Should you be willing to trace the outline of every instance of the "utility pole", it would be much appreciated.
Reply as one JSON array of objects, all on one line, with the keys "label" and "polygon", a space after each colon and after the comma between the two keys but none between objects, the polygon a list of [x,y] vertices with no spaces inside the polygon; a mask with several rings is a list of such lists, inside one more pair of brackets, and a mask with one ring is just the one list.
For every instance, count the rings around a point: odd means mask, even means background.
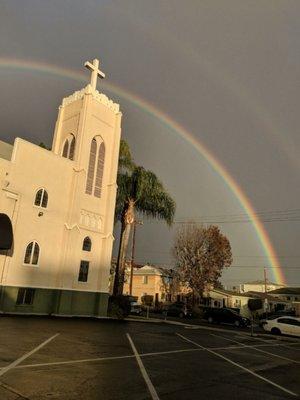
[{"label": "utility pole", "polygon": [[264,287],[265,291],[264,289],[265,295],[264,304],[264,308],[266,315],[266,320],[267,318],[268,312],[268,308],[267,291],[267,276],[266,269],[264,266]]},{"label": "utility pole", "polygon": [[133,276],[134,261],[135,253],[135,249],[136,233],[136,229],[137,225],[143,225],[143,221],[134,221],[133,224],[133,232],[132,241],[131,256],[130,275],[130,281],[129,290],[129,294],[132,295]]},{"label": "utility pole", "polygon": [[265,290],[264,291],[266,295],[267,292],[267,278],[266,269],[264,266],[264,284]]}]

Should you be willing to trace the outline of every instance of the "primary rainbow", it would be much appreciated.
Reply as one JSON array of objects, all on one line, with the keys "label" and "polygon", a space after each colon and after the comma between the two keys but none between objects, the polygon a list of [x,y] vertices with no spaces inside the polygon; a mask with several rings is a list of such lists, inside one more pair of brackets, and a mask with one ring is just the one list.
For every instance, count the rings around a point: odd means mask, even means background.
[{"label": "primary rainbow", "polygon": [[[257,215],[252,205],[240,187],[218,159],[197,139],[185,128],[169,116],[143,99],[116,85],[104,81],[102,83],[108,90],[129,101],[147,113],[153,116],[173,130],[194,147],[208,162],[221,177],[234,194],[252,222],[257,235],[267,257],[272,270],[273,278],[278,283],[285,284],[286,280],[275,251],[272,245],[264,226]],[[68,68],[64,68],[49,64],[40,62],[27,61],[22,59],[4,58],[0,58],[0,68],[19,69],[23,70],[36,71],[69,78],[85,82],[87,81],[87,74],[83,72],[78,72]]]}]

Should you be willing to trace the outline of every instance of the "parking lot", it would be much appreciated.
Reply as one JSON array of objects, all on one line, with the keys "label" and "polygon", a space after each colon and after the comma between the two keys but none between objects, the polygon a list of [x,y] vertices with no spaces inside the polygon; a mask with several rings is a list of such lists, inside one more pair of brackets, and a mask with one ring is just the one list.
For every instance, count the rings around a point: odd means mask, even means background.
[{"label": "parking lot", "polygon": [[123,321],[76,319],[60,319],[4,316],[0,318],[0,399],[133,399],[197,399],[201,398],[218,399],[294,399],[300,392],[300,340],[296,338],[262,335],[253,338],[246,332],[235,330],[167,324],[163,322],[157,323],[147,323]]}]

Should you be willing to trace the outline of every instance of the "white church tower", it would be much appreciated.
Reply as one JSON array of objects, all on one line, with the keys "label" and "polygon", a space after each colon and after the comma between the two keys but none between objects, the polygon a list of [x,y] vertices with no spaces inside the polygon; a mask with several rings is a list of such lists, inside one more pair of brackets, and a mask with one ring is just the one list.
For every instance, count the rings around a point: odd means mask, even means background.
[{"label": "white church tower", "polygon": [[[104,74],[99,69],[99,61],[95,59],[92,63],[86,61],[85,66],[91,70],[91,82],[83,89],[64,99],[59,109],[51,151],[41,148],[21,139],[17,138],[11,151],[7,152],[7,144],[0,143],[0,178],[1,182],[0,203],[0,213],[6,214],[11,220],[13,231],[13,249],[0,252],[1,291],[0,312],[23,312],[70,315],[105,315],[107,307],[113,238],[113,227],[116,196],[116,183],[121,127],[121,113],[118,105],[96,90],[97,77],[104,78]],[[14,206],[8,199],[14,196]]]}]

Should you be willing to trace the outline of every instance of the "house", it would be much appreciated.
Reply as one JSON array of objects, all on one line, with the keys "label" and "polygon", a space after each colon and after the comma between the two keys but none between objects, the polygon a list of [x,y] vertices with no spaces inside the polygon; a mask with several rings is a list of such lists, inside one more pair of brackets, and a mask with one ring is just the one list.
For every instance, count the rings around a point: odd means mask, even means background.
[{"label": "house", "polygon": [[220,308],[225,307],[238,309],[241,315],[249,318],[252,315],[248,307],[248,300],[255,297],[250,294],[237,293],[232,291],[230,291],[223,289],[212,289],[207,292],[206,296],[206,300],[204,304],[211,307],[218,307]]},{"label": "house", "polygon": [[238,293],[226,290],[220,289],[213,289],[208,292],[207,296],[207,300],[204,304],[213,307],[224,307],[233,308],[237,309],[239,313],[243,316],[247,317],[251,317],[251,312],[248,307],[248,302],[250,299],[261,298],[263,306],[262,309],[257,311],[260,314],[265,311],[269,312],[273,312],[285,310],[291,310],[293,306],[292,302],[280,299],[265,293],[252,291],[245,293]]},{"label": "house", "polygon": [[263,292],[263,294],[266,290],[267,292],[281,288],[285,287],[284,286],[276,283],[268,282],[267,280],[266,284],[264,280],[257,280],[255,281],[247,282],[239,286],[239,292],[241,293],[245,293],[253,291],[256,292]]},{"label": "house", "polygon": [[[142,302],[142,297],[147,295],[149,296],[153,296],[153,302],[155,303],[169,301],[171,300],[170,288],[171,282],[171,275],[169,270],[159,267],[150,265],[146,265],[140,268],[133,268],[132,295],[138,298],[138,302]],[[131,270],[127,269],[123,292],[125,295],[130,293],[129,285],[130,287],[130,271]]]},{"label": "house", "polygon": [[300,301],[300,288],[298,287],[285,287],[277,289],[276,289],[269,292],[269,295],[273,297],[277,297],[279,298],[287,301],[298,302]]},{"label": "house", "polygon": [[[121,129],[121,113],[118,105],[96,90],[97,76],[105,77],[99,69],[99,60],[84,64],[92,71],[91,83],[82,89],[63,99],[59,109],[51,151],[16,137],[14,145],[0,142],[0,213],[7,216],[0,221],[10,220],[13,234],[13,246],[3,246],[0,255],[0,312],[44,314],[82,315],[106,315],[109,292],[108,288],[113,238],[113,228],[116,193],[116,180]],[[30,101],[29,93],[18,93],[26,101]]]},{"label": "house", "polygon": [[256,298],[260,298],[263,301],[264,305],[264,311],[270,312],[287,311],[291,310],[293,307],[292,302],[290,301],[285,300],[281,298],[274,296],[271,295],[270,292],[267,293],[257,292],[252,291],[247,294],[251,295]]}]

